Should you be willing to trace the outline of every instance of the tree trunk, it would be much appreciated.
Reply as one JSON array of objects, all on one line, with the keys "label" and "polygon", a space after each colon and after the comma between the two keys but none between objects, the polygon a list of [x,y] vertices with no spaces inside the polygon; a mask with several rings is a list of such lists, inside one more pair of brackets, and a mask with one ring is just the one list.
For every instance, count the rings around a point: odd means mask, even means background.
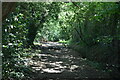
[{"label": "tree trunk", "polygon": [[28,36],[27,44],[28,46],[32,46],[36,35],[37,33],[37,29],[38,29],[35,25],[35,23],[31,23],[28,28],[28,33],[27,38]]},{"label": "tree trunk", "polygon": [[[111,25],[112,27],[111,28],[112,32],[111,35],[113,38],[112,43],[113,51],[113,55],[115,55],[116,53],[117,63],[118,67],[113,68],[112,74],[111,75],[114,79],[118,79],[120,75],[120,49],[119,51],[120,47],[120,42],[119,38],[118,34],[119,36],[118,32],[118,28],[117,28],[119,20],[120,20],[120,14],[118,12],[120,12],[120,2],[116,2],[117,6],[118,4],[118,9],[116,9],[117,11],[117,13],[116,13],[111,16],[114,16],[110,19],[113,20]],[[113,76],[113,74],[114,74],[114,75]]]},{"label": "tree trunk", "polygon": [[3,2],[2,5],[2,20],[5,20],[10,13],[14,10],[16,6],[16,2]]},{"label": "tree trunk", "polygon": [[43,26],[43,24],[46,20],[46,16],[48,15],[43,14],[41,15],[42,17],[39,24],[41,25],[35,25],[37,24],[33,18],[33,21],[31,17],[31,22],[33,23],[30,23],[28,29],[27,42],[27,47],[31,47],[29,46],[33,47],[32,46],[34,47],[34,44],[33,43],[35,38],[37,34],[37,32],[40,26],[41,29]]}]

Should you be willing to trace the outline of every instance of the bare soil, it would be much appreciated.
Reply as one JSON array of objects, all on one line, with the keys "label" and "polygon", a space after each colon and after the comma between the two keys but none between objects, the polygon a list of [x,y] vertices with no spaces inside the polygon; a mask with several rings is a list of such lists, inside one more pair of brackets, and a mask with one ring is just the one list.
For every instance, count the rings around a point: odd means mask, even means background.
[{"label": "bare soil", "polygon": [[36,53],[33,57],[29,58],[28,62],[26,64],[32,67],[30,68],[35,72],[34,76],[34,80],[72,80],[70,79],[75,80],[79,80],[83,79],[81,80],[90,79],[99,79],[103,78],[107,79],[109,78],[109,74],[101,70],[96,69],[88,64],[88,60],[86,58],[84,59],[78,54],[81,54],[73,50],[63,46],[61,43],[55,42],[46,42],[42,43],[42,44],[40,48],[41,52],[34,52]]}]

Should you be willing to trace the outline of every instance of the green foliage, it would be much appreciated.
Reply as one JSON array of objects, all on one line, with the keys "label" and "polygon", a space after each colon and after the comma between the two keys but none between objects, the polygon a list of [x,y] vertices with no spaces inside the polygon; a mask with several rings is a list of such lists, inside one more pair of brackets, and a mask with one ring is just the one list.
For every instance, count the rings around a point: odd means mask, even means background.
[{"label": "green foliage", "polygon": [[[74,49],[79,51],[81,55],[87,57],[92,60],[101,61],[102,61],[103,58],[103,62],[108,60],[109,63],[110,61],[106,58],[108,57],[112,58],[113,59],[117,55],[112,53],[116,53],[115,51],[116,45],[115,47],[113,46],[114,40],[115,40],[119,41],[120,39],[120,9],[120,5],[115,3],[111,3],[107,2],[108,3],[95,2],[91,3],[87,2],[75,3],[77,2],[71,2],[67,3],[63,2],[56,3],[56,2],[31,3],[27,3],[23,2],[24,3],[18,3],[17,7],[3,23],[2,33],[3,55],[3,77],[5,77],[5,79],[9,78],[20,79],[26,76],[29,69],[25,66],[24,67],[23,58],[24,57],[31,57],[32,54],[27,54],[27,52],[31,51],[31,48],[25,49],[23,48],[28,48],[25,46],[29,46],[34,45],[33,42],[41,44],[39,43],[42,41],[57,41],[64,44],[71,45]],[[96,67],[97,66],[99,66],[99,64],[95,63],[96,64],[90,63],[91,64]],[[112,57],[109,57],[112,56],[112,55],[116,55]],[[42,51],[38,51],[38,53],[40,52]]]}]

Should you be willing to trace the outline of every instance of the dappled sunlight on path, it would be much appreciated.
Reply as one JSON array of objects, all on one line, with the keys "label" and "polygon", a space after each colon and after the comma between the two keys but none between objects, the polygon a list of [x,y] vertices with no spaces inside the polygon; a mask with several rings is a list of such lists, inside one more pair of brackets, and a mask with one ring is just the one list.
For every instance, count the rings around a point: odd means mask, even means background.
[{"label": "dappled sunlight on path", "polygon": [[49,42],[47,43],[42,43],[42,49],[43,47],[45,48],[41,52],[34,54],[34,56],[30,58],[29,59],[26,63],[26,65],[32,66],[31,67],[34,71],[35,73],[36,71],[35,78],[36,79],[63,79],[72,78],[76,79],[83,78],[105,78],[109,76],[105,73],[96,69],[91,67],[87,64],[87,60],[80,57],[78,53],[71,49],[69,49],[65,47],[61,44],[59,43]]}]

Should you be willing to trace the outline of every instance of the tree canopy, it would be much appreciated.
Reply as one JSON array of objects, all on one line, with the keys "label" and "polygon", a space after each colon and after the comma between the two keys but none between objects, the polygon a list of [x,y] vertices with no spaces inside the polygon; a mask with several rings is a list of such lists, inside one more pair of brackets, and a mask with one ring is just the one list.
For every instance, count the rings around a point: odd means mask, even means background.
[{"label": "tree canopy", "polygon": [[[2,26],[2,36],[3,58],[3,75],[5,79],[10,78],[8,77],[13,77],[13,72],[15,72],[17,76],[16,79],[20,77],[21,77],[24,72],[25,67],[20,67],[20,62],[22,65],[22,58],[21,58],[24,54],[24,49],[28,48],[33,49],[35,48],[36,43],[39,43],[47,41],[58,42],[62,42],[60,43],[66,44],[71,48],[79,52],[81,56],[85,57],[91,60],[104,63],[104,64],[108,64],[112,65],[119,66],[120,60],[120,49],[120,2],[112,2],[114,3],[108,2],[105,3],[101,2],[37,2],[39,3],[33,2],[21,2],[17,3],[3,3],[3,21],[4,19]],[[22,69],[24,71],[17,70],[16,68]]]}]

